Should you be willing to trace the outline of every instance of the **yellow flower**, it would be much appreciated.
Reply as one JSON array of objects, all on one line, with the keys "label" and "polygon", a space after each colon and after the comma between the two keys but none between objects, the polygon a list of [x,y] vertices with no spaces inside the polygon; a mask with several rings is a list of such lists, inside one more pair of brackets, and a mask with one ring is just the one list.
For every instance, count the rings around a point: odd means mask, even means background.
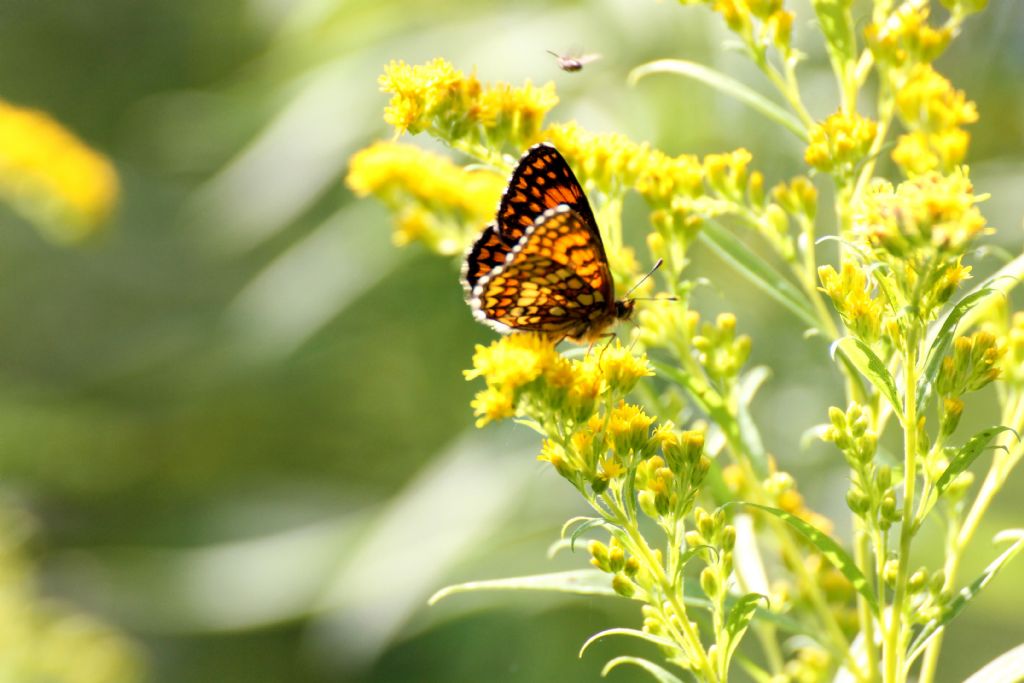
[{"label": "yellow flower", "polygon": [[512,392],[506,388],[499,388],[490,386],[476,394],[470,405],[478,418],[475,423],[476,427],[481,428],[490,422],[508,418],[514,416],[514,401]]},{"label": "yellow flower", "polygon": [[602,374],[611,387],[624,394],[632,390],[641,378],[654,375],[653,370],[649,367],[646,354],[634,356],[628,348],[622,346],[621,342],[616,338],[615,344],[605,348],[598,353],[598,363]]},{"label": "yellow flower", "polygon": [[378,80],[381,90],[394,94],[385,111],[384,118],[387,123],[395,127],[398,133],[408,131],[414,134],[430,128],[434,123],[434,117],[449,110],[465,110],[480,90],[480,85],[475,76],[466,77],[451,64],[442,58],[437,58],[426,64],[411,66],[402,61],[392,61],[385,67],[385,71]]},{"label": "yellow flower", "polygon": [[822,123],[813,127],[810,133],[810,141],[805,154],[805,161],[813,167],[826,172],[840,174],[850,173],[858,163],[866,157],[877,133],[877,124],[874,120],[861,116],[855,112],[850,114],[838,112],[831,115]]},{"label": "yellow flower", "polygon": [[944,50],[952,37],[952,29],[948,27],[936,29],[928,25],[929,7],[905,2],[883,22],[871,22],[865,29],[866,42],[878,61],[899,66],[909,63],[926,62],[934,61]]},{"label": "yellow flower", "polygon": [[400,61],[389,63],[379,81],[382,90],[394,94],[384,113],[385,121],[395,127],[398,134],[408,131],[413,134],[426,131],[465,151],[478,152],[483,148],[492,149],[511,147],[518,150],[538,140],[544,117],[559,102],[552,82],[538,88],[527,82],[520,88],[508,84],[482,85],[475,75],[467,76],[443,59],[439,58],[425,64],[412,66]]},{"label": "yellow flower", "polygon": [[441,254],[460,254],[468,240],[491,218],[504,186],[504,180],[500,175],[485,170],[469,171],[452,163],[448,158],[413,146],[392,142],[378,142],[352,155],[346,181],[353,192],[360,196],[374,195],[398,213],[394,241],[401,245],[417,239]]},{"label": "yellow flower", "polygon": [[506,140],[513,141],[512,146],[522,148],[538,140],[544,117],[559,102],[554,83],[550,82],[540,87],[535,87],[528,79],[522,87],[514,87],[508,84],[501,83],[484,89],[475,105],[474,116],[490,133],[490,137],[498,144]]},{"label": "yellow flower", "polygon": [[905,257],[910,250],[928,247],[944,254],[956,256],[963,253],[974,238],[988,231],[985,220],[976,205],[987,196],[975,197],[966,167],[957,167],[949,176],[933,172],[912,178],[902,183],[894,191],[891,185],[883,181],[875,183],[869,187],[854,215],[854,232],[874,247],[882,249],[898,257]]},{"label": "yellow flower", "polygon": [[7,202],[58,242],[75,242],[95,233],[109,218],[114,208],[119,191],[118,177],[110,161],[87,146],[46,113],[15,106],[0,100],[0,199]]},{"label": "yellow flower", "polygon": [[658,150],[652,150],[642,167],[635,182],[635,190],[654,207],[670,207],[673,199],[680,196],[695,197],[701,193],[703,186],[703,167],[697,156],[685,154],[673,157]]},{"label": "yellow flower", "polygon": [[590,133],[574,122],[551,125],[542,135],[559,149],[582,182],[591,181],[605,193],[619,194],[636,183],[638,177],[645,168],[651,153],[648,143],[636,143],[621,133]]},{"label": "yellow flower", "polygon": [[904,123],[913,128],[936,132],[950,128],[973,123],[979,120],[975,102],[967,101],[963,91],[956,90],[948,80],[937,72],[928,64],[919,64],[912,69],[904,86],[898,90],[896,97],[897,110]]},{"label": "yellow flower", "polygon": [[716,154],[710,154],[705,157],[703,167],[708,184],[722,195],[730,199],[741,201],[747,186],[748,173],[747,168],[752,158],[751,153],[743,147],[728,153]]},{"label": "yellow flower", "polygon": [[607,431],[612,440],[615,452],[623,456],[630,452],[639,453],[647,448],[650,440],[649,430],[654,419],[643,412],[641,407],[621,401],[618,406],[612,410],[607,422]]},{"label": "yellow flower", "polygon": [[823,291],[828,295],[848,328],[856,333],[858,337],[869,343],[876,341],[880,335],[885,314],[885,302],[871,296],[871,290],[864,269],[849,259],[842,261],[841,274],[836,272],[832,266],[821,266],[818,271]]},{"label": "yellow flower", "polygon": [[464,371],[467,381],[482,376],[489,386],[499,387],[512,391],[532,382],[539,377],[556,362],[558,357],[551,340],[541,335],[522,333],[504,336],[488,346],[477,345],[473,358],[473,369]]}]

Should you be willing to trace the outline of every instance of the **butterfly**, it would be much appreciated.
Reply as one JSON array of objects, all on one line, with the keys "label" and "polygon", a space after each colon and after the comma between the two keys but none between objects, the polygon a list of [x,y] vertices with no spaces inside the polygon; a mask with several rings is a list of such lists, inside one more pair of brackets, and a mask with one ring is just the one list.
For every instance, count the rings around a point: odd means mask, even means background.
[{"label": "butterfly", "polygon": [[500,202],[496,221],[488,225],[467,253],[462,270],[462,283],[475,318],[502,333],[536,331],[556,340],[567,339],[578,342],[591,342],[603,336],[606,329],[618,320],[629,318],[635,308],[633,299],[615,300],[613,281],[598,226],[583,189],[562,155],[549,142],[532,146],[519,161]]},{"label": "butterfly", "polygon": [[563,55],[547,49],[547,52],[555,57],[559,67],[564,71],[569,72],[576,72],[581,70],[587,64],[600,58],[600,54],[590,54],[575,56],[568,55]]}]

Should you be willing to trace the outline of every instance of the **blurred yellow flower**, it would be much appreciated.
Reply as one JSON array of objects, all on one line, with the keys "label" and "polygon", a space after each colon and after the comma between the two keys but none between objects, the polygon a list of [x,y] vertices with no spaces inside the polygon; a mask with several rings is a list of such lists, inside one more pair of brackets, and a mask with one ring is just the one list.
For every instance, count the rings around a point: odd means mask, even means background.
[{"label": "blurred yellow flower", "polygon": [[542,335],[527,333],[505,335],[488,346],[477,345],[473,358],[473,368],[463,372],[467,380],[481,377],[485,379],[488,385],[501,387],[510,391],[517,389],[540,377],[547,369],[553,365],[558,357],[552,341]]},{"label": "blurred yellow flower", "polygon": [[374,195],[397,213],[394,239],[396,244],[403,245],[415,240],[421,241],[438,253],[447,254],[461,253],[467,243],[493,215],[498,200],[504,187],[504,180],[499,174],[484,170],[469,171],[453,163],[446,157],[409,145],[393,142],[378,142],[352,155],[346,183],[359,196]]},{"label": "blurred yellow flower", "polygon": [[92,235],[107,221],[114,209],[119,193],[119,183],[114,167],[108,159],[90,148],[46,113],[15,106],[0,100],[0,200],[6,201],[57,241],[71,243]]}]

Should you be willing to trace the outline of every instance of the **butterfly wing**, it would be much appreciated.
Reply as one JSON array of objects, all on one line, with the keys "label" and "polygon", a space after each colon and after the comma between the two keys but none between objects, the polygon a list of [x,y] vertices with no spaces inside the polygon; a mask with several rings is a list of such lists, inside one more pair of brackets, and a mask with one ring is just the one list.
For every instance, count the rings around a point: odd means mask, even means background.
[{"label": "butterfly wing", "polygon": [[473,289],[479,280],[495,268],[504,264],[507,256],[513,246],[501,239],[496,222],[488,225],[477,240],[467,252],[462,266],[461,279],[467,299],[471,296]]},{"label": "butterfly wing", "polygon": [[521,158],[500,201],[497,221],[501,237],[513,247],[526,231],[543,212],[564,204],[581,216],[586,224],[592,227],[600,244],[596,220],[582,188],[566,161],[553,145],[547,143],[540,143],[530,148]]},{"label": "butterfly wing", "polygon": [[614,318],[613,284],[599,236],[583,216],[568,205],[560,205],[544,212],[524,233],[518,244],[509,252],[504,263],[480,277],[472,292],[471,305],[477,318],[501,332],[534,331],[576,338],[588,335]]}]

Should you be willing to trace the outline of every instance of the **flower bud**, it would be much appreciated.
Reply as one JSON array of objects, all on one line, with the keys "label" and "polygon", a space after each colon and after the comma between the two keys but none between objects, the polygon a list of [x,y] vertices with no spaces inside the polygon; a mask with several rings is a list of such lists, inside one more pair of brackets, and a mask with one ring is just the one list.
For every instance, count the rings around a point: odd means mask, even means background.
[{"label": "flower bud", "polygon": [[622,597],[630,598],[636,593],[636,585],[627,577],[623,574],[617,572],[612,579],[612,587],[614,591]]},{"label": "flower bud", "polygon": [[719,584],[716,572],[712,567],[705,567],[700,574],[700,585],[705,595],[712,599],[717,598],[720,585]]}]

